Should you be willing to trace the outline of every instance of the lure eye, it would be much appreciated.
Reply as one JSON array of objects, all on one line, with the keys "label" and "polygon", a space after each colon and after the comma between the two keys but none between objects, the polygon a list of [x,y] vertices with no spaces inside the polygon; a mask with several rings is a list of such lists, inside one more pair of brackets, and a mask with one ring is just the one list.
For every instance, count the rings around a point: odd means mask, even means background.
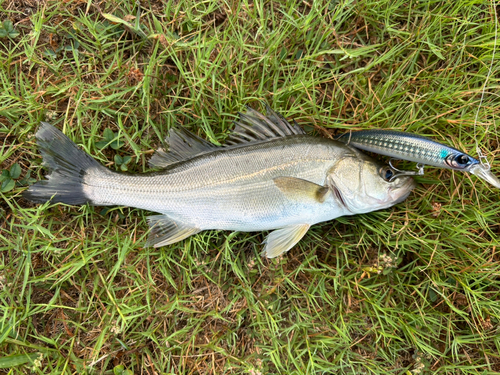
[{"label": "lure eye", "polygon": [[468,156],[462,154],[457,156],[454,161],[459,165],[461,166],[465,166],[469,164],[470,162],[470,160]]},{"label": "lure eye", "polygon": [[474,159],[465,154],[460,153],[462,154],[454,155],[456,154],[451,154],[445,159],[445,163],[452,169],[460,170],[464,170],[474,163]]},{"label": "lure eye", "polygon": [[395,175],[394,171],[390,168],[382,168],[380,173],[382,178],[383,178],[385,181],[390,182]]}]

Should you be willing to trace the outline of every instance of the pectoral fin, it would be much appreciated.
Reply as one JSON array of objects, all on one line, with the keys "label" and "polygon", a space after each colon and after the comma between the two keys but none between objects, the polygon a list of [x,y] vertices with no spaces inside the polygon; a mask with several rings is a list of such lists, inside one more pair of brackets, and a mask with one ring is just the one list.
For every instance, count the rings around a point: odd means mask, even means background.
[{"label": "pectoral fin", "polygon": [[173,220],[165,215],[148,216],[148,223],[151,229],[146,245],[147,246],[160,247],[175,243],[201,231],[197,228],[191,227],[179,222]]},{"label": "pectoral fin", "polygon": [[321,186],[309,181],[297,178],[291,177],[278,177],[273,179],[276,186],[288,197],[293,200],[300,201],[315,201],[321,203],[323,203],[329,190],[327,187]]},{"label": "pectoral fin", "polygon": [[269,234],[264,241],[265,246],[263,252],[268,258],[274,258],[291,249],[296,243],[300,241],[302,237],[306,234],[310,226],[309,224],[299,224],[285,227],[274,231]]}]

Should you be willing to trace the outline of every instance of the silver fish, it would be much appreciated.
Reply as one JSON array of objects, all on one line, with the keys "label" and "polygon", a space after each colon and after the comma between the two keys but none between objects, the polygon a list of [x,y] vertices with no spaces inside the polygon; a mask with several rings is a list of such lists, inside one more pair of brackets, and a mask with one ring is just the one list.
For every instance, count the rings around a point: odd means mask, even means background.
[{"label": "silver fish", "polygon": [[275,257],[289,250],[303,237],[311,225],[343,216],[369,212],[392,206],[404,200],[415,186],[412,177],[402,177],[389,182],[394,172],[390,167],[381,165],[359,151],[336,141],[306,135],[297,125],[291,125],[282,117],[268,108],[267,117],[249,107],[246,113],[241,115],[225,147],[218,147],[181,128],[170,130],[166,141],[170,150],[158,150],[150,161],[151,166],[162,169],[156,172],[134,175],[119,173],[107,169],[81,150],[66,136],[48,123],[42,123],[36,135],[40,151],[50,172],[48,179],[31,186],[23,195],[33,202],[63,202],[68,204],[119,205],[135,207],[160,213],[147,218],[151,229],[147,245],[157,247],[171,244],[204,230],[214,229],[240,231],[274,230],[266,237],[264,252],[267,257]]},{"label": "silver fish", "polygon": [[465,153],[452,147],[434,141],[426,137],[410,133],[388,130],[376,129],[346,133],[340,136],[337,140],[360,149],[376,153],[398,159],[416,162],[422,165],[428,165],[465,172],[469,172],[476,175],[496,187],[500,189],[500,182],[480,161]]}]

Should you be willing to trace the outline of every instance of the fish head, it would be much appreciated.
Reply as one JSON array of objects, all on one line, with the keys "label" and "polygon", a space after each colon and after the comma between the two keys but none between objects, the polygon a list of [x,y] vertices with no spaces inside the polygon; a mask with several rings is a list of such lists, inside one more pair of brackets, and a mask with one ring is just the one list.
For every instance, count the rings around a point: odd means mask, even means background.
[{"label": "fish head", "polygon": [[378,163],[372,159],[365,156],[363,157],[345,157],[338,161],[330,170],[327,179],[328,185],[339,203],[345,206],[345,208],[353,214],[365,213],[376,210],[390,207],[405,200],[416,185],[412,177],[408,176],[403,176],[395,177],[396,171],[389,166]]}]

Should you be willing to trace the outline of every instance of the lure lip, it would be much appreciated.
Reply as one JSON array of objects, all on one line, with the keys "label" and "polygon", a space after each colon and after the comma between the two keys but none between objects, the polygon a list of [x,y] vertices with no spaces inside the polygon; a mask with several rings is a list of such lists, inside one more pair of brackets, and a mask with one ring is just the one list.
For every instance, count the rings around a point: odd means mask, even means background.
[{"label": "lure lip", "polygon": [[473,165],[469,170],[469,172],[484,180],[490,184],[497,188],[500,188],[500,180],[492,173],[490,169],[483,165],[478,163],[478,164]]}]

